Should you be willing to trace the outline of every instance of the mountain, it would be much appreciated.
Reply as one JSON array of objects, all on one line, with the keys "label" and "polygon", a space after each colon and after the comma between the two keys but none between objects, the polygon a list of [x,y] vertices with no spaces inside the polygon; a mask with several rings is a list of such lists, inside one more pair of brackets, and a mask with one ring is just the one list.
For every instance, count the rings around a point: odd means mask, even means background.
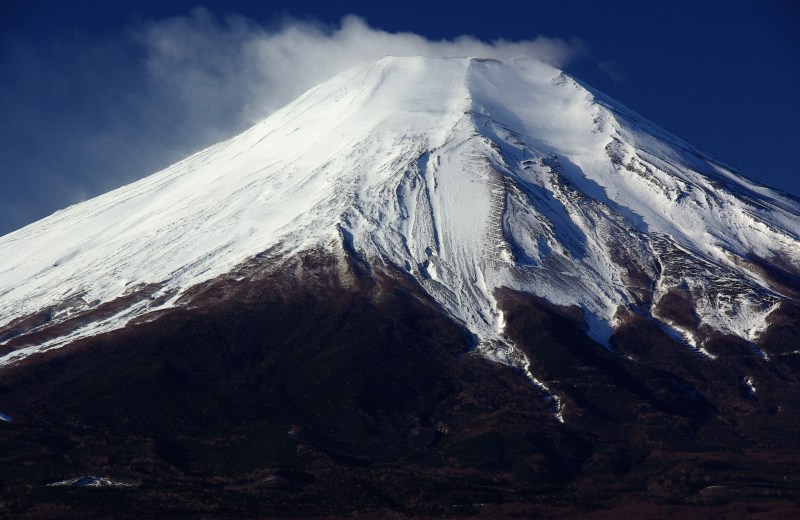
[{"label": "mountain", "polygon": [[[532,60],[387,58],[329,79],[249,130],[140,181],[63,210],[0,239],[0,405],[5,416],[1,482],[14,498],[3,506],[12,514],[44,515],[59,511],[121,516],[134,501],[150,513],[225,517],[368,513],[378,515],[458,514],[571,516],[594,511],[675,511],[690,514],[786,513],[797,507],[800,408],[800,199],[758,183],[557,69]],[[45,485],[85,477],[119,484],[88,510],[86,492]]]}]

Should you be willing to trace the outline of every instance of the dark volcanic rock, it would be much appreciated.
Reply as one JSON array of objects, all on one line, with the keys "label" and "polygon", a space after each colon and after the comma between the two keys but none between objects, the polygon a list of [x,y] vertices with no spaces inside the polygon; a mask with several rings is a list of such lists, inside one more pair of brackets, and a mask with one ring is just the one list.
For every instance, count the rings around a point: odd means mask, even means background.
[{"label": "dark volcanic rock", "polygon": [[[509,337],[530,357],[531,371],[564,401],[564,424],[554,420],[552,402],[520,372],[474,355],[471,337],[447,318],[407,275],[387,267],[368,266],[356,260],[317,253],[272,266],[266,256],[239,273],[193,289],[184,307],[144,318],[135,325],[3,369],[0,398],[16,422],[0,424],[0,478],[3,515],[28,518],[111,517],[245,518],[361,515],[370,519],[410,516],[509,516],[690,517],[798,514],[800,495],[797,371],[789,364],[770,365],[747,347],[712,362],[679,345],[648,319],[631,315],[613,338],[614,353],[586,337],[580,311],[556,307],[522,293],[504,291],[498,297],[507,315]],[[135,487],[87,489],[45,485],[89,474],[105,475]],[[790,318],[777,319],[769,345],[783,345],[797,331]]]}]

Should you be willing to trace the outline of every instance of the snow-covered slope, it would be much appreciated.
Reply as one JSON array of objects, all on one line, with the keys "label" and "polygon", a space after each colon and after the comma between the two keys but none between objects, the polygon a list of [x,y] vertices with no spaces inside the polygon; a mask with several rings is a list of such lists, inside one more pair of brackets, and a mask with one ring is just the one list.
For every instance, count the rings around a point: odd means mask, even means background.
[{"label": "snow-covered slope", "polygon": [[[140,181],[66,209],[0,239],[0,345],[7,345],[1,365],[88,335],[121,327],[147,312],[176,305],[186,289],[226,273],[266,249],[288,255],[314,247],[351,249],[367,260],[387,262],[409,272],[449,315],[471,330],[485,355],[507,362],[524,365],[524,360],[504,338],[504,317],[495,298],[497,287],[509,287],[538,295],[558,305],[577,305],[583,310],[590,336],[606,345],[624,309],[650,317],[701,354],[706,335],[717,330],[755,342],[777,304],[796,295],[769,276],[768,265],[794,276],[800,263],[800,203],[789,196],[743,178],[729,168],[556,69],[525,58],[504,62],[474,59],[385,58],[369,66],[348,71],[319,86],[249,130]],[[24,341],[24,336],[100,308],[110,309],[43,340]],[[679,320],[660,302],[676,293],[691,304],[696,324]]]}]

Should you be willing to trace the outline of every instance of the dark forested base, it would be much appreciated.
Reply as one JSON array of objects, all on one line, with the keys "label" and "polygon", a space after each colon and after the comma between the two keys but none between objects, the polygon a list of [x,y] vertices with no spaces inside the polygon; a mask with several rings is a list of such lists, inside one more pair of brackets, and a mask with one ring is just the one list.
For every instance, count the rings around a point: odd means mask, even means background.
[{"label": "dark forested base", "polygon": [[[195,290],[188,306],[3,370],[0,376],[0,405],[15,421],[0,424],[0,513],[13,518],[225,518],[343,516],[385,518],[415,516],[551,517],[585,515],[598,518],[683,516],[689,518],[800,514],[800,422],[797,368],[777,360],[768,364],[746,346],[721,337],[714,346],[719,359],[710,361],[679,345],[647,321],[631,316],[613,340],[614,353],[591,341],[581,330],[580,315],[510,291],[499,295],[509,320],[508,334],[531,358],[531,371],[563,399],[565,423],[554,420],[554,404],[520,372],[474,355],[472,339],[441,313],[405,275],[327,256],[305,255],[267,274],[252,271],[241,281],[223,278]],[[92,474],[135,486],[120,488],[47,487],[48,483]],[[771,340],[778,346],[799,340],[790,320]],[[742,378],[752,375],[759,390],[753,395]]]}]

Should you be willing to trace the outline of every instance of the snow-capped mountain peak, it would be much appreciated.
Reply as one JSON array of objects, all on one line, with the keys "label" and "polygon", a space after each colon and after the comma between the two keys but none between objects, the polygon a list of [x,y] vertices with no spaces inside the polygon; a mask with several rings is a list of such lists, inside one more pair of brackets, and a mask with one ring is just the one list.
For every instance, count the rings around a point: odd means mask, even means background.
[{"label": "snow-capped mountain peak", "polygon": [[[800,276],[800,202],[752,181],[556,69],[532,60],[389,58],[348,71],[320,85],[244,133],[202,151],[147,178],[59,212],[0,239],[0,345],[5,345],[3,364],[98,333],[116,329],[153,311],[184,304],[187,289],[236,270],[242,263],[268,250],[272,259],[315,248],[350,251],[369,262],[382,262],[406,271],[453,318],[473,334],[483,353],[508,364],[526,363],[504,335],[505,320],[496,294],[504,287],[537,295],[556,305],[580,308],[589,335],[613,351],[613,329],[630,314],[645,315],[702,355],[714,357],[703,345],[711,333],[731,334],[755,343],[780,302],[799,296],[785,279]],[[677,300],[690,310],[675,310]]]}]

